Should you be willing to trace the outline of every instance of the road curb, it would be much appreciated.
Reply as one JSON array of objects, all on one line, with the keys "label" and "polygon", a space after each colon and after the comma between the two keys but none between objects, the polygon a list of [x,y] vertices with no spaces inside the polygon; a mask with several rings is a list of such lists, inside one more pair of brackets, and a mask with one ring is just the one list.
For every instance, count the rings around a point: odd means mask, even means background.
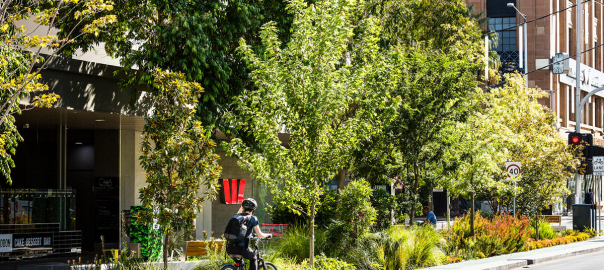
[{"label": "road curb", "polygon": [[[487,258],[483,259],[466,261],[458,263],[448,264],[420,269],[418,270],[508,270],[517,269],[525,266],[538,264],[596,252],[604,251],[604,237],[569,244],[568,245],[561,245],[517,253],[507,254]],[[478,261],[484,261],[482,263]]]},{"label": "road curb", "polygon": [[[546,262],[565,258],[580,255],[591,253],[595,252],[604,251],[604,246],[595,247],[579,250],[572,251],[554,254],[546,256],[534,258],[519,258],[509,259],[509,261],[520,260],[526,261],[527,265],[531,265]],[[497,269],[485,268],[487,269],[482,270],[499,270]]]}]

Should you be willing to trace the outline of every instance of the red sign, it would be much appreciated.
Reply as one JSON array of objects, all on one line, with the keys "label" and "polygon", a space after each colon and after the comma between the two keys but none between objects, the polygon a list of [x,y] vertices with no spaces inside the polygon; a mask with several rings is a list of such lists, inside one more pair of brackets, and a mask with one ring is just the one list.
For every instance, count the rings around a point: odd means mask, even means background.
[{"label": "red sign", "polygon": [[245,183],[246,179],[229,179],[223,179],[223,184],[220,193],[221,202],[227,204],[242,204],[244,197]]}]

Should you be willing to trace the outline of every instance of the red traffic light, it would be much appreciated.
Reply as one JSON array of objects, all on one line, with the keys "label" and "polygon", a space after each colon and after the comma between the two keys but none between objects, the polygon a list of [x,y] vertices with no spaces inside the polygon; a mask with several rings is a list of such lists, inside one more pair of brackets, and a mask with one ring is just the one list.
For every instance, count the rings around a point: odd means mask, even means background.
[{"label": "red traffic light", "polygon": [[583,134],[574,132],[568,135],[568,143],[575,146],[578,146],[583,143],[583,137],[582,139]]}]

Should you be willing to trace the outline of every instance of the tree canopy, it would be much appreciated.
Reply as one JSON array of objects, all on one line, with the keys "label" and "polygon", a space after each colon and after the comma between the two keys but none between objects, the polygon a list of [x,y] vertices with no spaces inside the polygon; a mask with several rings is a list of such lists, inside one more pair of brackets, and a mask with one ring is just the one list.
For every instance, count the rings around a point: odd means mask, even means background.
[{"label": "tree canopy", "polygon": [[[184,80],[198,82],[206,90],[198,103],[197,116],[205,126],[219,127],[224,131],[229,130],[230,126],[224,124],[222,118],[223,113],[231,110],[232,97],[237,96],[244,88],[250,84],[248,75],[249,71],[236,50],[239,38],[245,38],[249,45],[255,46],[259,40],[260,26],[270,20],[278,21],[282,39],[288,39],[291,17],[285,10],[285,2],[277,0],[259,1],[236,0],[232,1],[213,0],[209,1],[171,0],[154,0],[148,1],[127,0],[115,2],[115,7],[111,12],[117,19],[116,23],[103,29],[98,36],[77,40],[66,50],[66,54],[71,55],[78,49],[85,51],[91,49],[94,44],[102,42],[107,53],[113,57],[120,59],[120,63],[129,75],[128,80],[123,83],[128,86],[143,85],[152,86],[154,82],[153,73],[154,69],[169,70],[182,73]],[[66,20],[61,25],[59,36],[65,35],[72,28],[81,29],[75,20]],[[78,12],[78,9],[69,12]]]},{"label": "tree canopy", "polygon": [[[229,144],[229,153],[240,158],[240,164],[252,173],[253,177],[274,185],[283,181],[287,182],[275,196],[281,197],[279,201],[292,203],[287,207],[310,218],[311,261],[314,253],[313,242],[314,218],[320,209],[319,198],[325,191],[325,183],[334,177],[338,168],[349,161],[352,150],[357,147],[360,140],[378,131],[375,124],[387,121],[393,110],[387,106],[393,99],[395,104],[398,99],[381,90],[390,83],[385,74],[391,74],[392,64],[387,64],[387,57],[378,53],[379,24],[374,20],[367,20],[362,23],[363,31],[358,37],[364,46],[350,46],[356,29],[353,23],[357,5],[363,6],[363,1],[322,1],[309,5],[301,0],[294,0],[289,3],[288,8],[294,15],[291,39],[284,47],[279,40],[274,23],[265,24],[262,33],[263,54],[257,55],[246,42],[242,41],[240,49],[245,59],[252,69],[250,76],[254,84],[241,95],[236,102],[241,115],[233,117],[234,123],[255,138],[259,151],[250,148],[238,137]],[[279,133],[286,133],[289,138],[281,142]]]},{"label": "tree canopy", "polygon": [[[164,235],[164,268],[167,269],[168,246],[174,237],[180,234],[188,234],[195,228],[194,223],[197,213],[201,212],[201,207],[206,200],[214,198],[218,184],[218,178],[221,173],[221,167],[217,164],[218,155],[214,153],[215,142],[208,138],[208,131],[204,129],[200,121],[193,120],[197,98],[201,95],[202,89],[199,84],[185,81],[182,74],[158,71],[155,72],[154,107],[153,117],[148,118],[143,131],[143,142],[141,146],[142,153],[140,160],[147,177],[146,181],[147,185],[140,190],[141,203],[147,210],[148,215],[141,218],[150,223],[154,218],[162,228]],[[202,187],[205,192],[198,192]]]}]

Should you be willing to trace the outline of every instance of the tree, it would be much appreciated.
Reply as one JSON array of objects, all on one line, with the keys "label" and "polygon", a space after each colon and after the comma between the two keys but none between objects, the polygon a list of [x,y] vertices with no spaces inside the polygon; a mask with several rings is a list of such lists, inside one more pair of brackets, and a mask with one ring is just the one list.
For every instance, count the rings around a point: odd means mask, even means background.
[{"label": "tree", "polygon": [[[489,106],[488,110],[493,120],[502,124],[507,130],[508,135],[503,142],[509,155],[508,161],[520,162],[522,166],[522,172],[521,177],[518,181],[518,190],[513,191],[517,196],[518,207],[523,213],[532,217],[535,221],[537,236],[539,223],[538,215],[569,192],[566,187],[566,182],[572,179],[572,174],[570,168],[577,168],[581,165],[572,150],[558,132],[555,127],[557,117],[554,112],[544,107],[537,101],[541,98],[546,97],[547,93],[535,88],[524,89],[524,81],[519,74],[506,76],[506,83],[504,87],[491,89],[486,102]],[[514,196],[511,189],[505,195]]]},{"label": "tree", "polygon": [[[495,181],[503,178],[504,172],[503,164],[507,161],[509,156],[505,150],[505,143],[508,137],[514,135],[494,117],[490,114],[499,111],[493,111],[490,106],[482,110],[481,105],[488,104],[482,89],[477,88],[474,94],[467,99],[471,113],[465,122],[456,122],[451,125],[447,126],[440,139],[447,146],[441,161],[441,172],[444,177],[439,181],[439,185],[446,187],[448,192],[454,196],[458,195],[471,196],[471,202],[470,222],[471,230],[470,235],[474,235],[475,215],[475,198],[477,194],[491,192],[501,192],[511,186],[510,181]],[[439,148],[443,145],[435,145]]]},{"label": "tree", "polygon": [[[568,193],[565,182],[573,177],[568,168],[576,168],[579,164],[572,151],[561,137],[555,128],[556,115],[552,111],[539,104],[538,99],[546,96],[546,92],[533,88],[525,89],[523,79],[519,74],[507,75],[505,84],[500,87],[489,89],[485,92],[477,92],[479,104],[484,104],[484,108],[476,110],[466,123],[458,123],[454,129],[448,130],[448,135],[443,141],[449,142],[451,146],[447,150],[443,163],[452,168],[442,184],[454,194],[471,195],[473,205],[475,195],[481,193],[502,202],[517,196],[518,208],[521,212],[530,216],[535,220],[537,235],[539,223],[538,214]],[[505,162],[520,162],[522,166],[522,175],[520,179],[509,179],[505,171]],[[471,220],[472,236],[474,225],[474,207],[472,204]],[[514,188],[514,181],[517,181],[517,188]]]},{"label": "tree", "polygon": [[[279,21],[282,32],[281,38],[288,39],[291,16],[285,9],[285,1],[278,0],[256,1],[238,0],[226,1],[218,0],[202,1],[180,0],[154,0],[148,1],[124,0],[117,1],[111,14],[117,17],[117,22],[94,39],[80,39],[69,47],[66,53],[71,54],[80,49],[87,52],[98,41],[104,42],[105,49],[113,58],[119,58],[124,71],[131,75],[125,85],[131,86],[144,85],[150,86],[154,83],[153,72],[156,68],[182,73],[185,80],[198,82],[205,89],[205,93],[198,103],[197,116],[205,126],[217,127],[223,131],[232,131],[231,127],[223,122],[223,114],[231,109],[232,97],[238,95],[249,82],[249,71],[236,51],[239,39],[243,37],[252,45],[257,43],[261,24],[272,20]],[[67,20],[62,23],[60,35],[64,35],[78,23],[73,20]]]},{"label": "tree", "polygon": [[[202,89],[199,84],[185,81],[183,74],[156,71],[153,107],[155,108],[152,117],[148,118],[143,133],[141,164],[146,173],[147,185],[140,190],[141,205],[146,208],[149,215],[143,217],[145,221],[150,222],[155,218],[164,231],[164,246],[163,251],[164,269],[167,269],[168,247],[173,237],[180,233],[188,234],[194,227],[194,221],[205,200],[211,199],[215,196],[221,169],[217,162],[219,158],[214,152],[215,142],[208,138],[208,131],[203,128],[201,122],[193,120],[197,98],[201,95]],[[205,190],[202,194],[198,192],[201,187]]]},{"label": "tree", "polygon": [[[314,263],[314,237],[315,217],[320,209],[319,198],[325,191],[325,182],[330,182],[339,169],[349,162],[351,152],[362,139],[377,131],[375,123],[386,121],[392,114],[392,109],[387,106],[389,100],[399,100],[382,90],[387,88],[391,65],[384,64],[378,45],[379,24],[374,19],[362,22],[363,31],[358,35],[364,46],[349,46],[355,29],[351,21],[356,5],[363,6],[363,1],[320,1],[315,4],[308,5],[302,0],[290,1],[288,8],[294,15],[291,40],[285,47],[279,42],[274,23],[266,24],[261,34],[265,53],[257,56],[243,40],[240,49],[252,70],[250,76],[254,84],[252,88],[245,91],[236,102],[241,116],[233,119],[235,124],[253,136],[259,151],[246,146],[240,138],[233,139],[229,145],[229,154],[240,158],[240,165],[251,172],[254,178],[274,185],[286,182],[275,196],[294,211],[308,217],[310,225],[310,260]],[[287,134],[289,138],[282,142],[279,138],[279,132]],[[376,109],[384,112],[376,115]]]},{"label": "tree", "polygon": [[[477,75],[484,67],[481,33],[475,20],[469,17],[467,7],[464,1],[422,1],[418,0],[406,1],[381,0],[371,2],[367,7],[367,12],[376,15],[384,29],[380,42],[382,48],[396,53],[397,65],[392,76],[398,80],[390,93],[391,96],[401,96],[402,102],[398,104],[396,117],[383,132],[362,143],[366,145],[375,145],[388,151],[382,152],[372,149],[356,154],[355,167],[367,172],[382,171],[389,173],[385,178],[390,180],[397,176],[404,185],[404,197],[407,197],[411,219],[415,216],[420,187],[434,185],[439,177],[434,171],[445,147],[435,147],[448,125],[465,121],[469,111],[464,101],[471,95],[478,84]],[[376,158],[383,162],[375,162]]]},{"label": "tree", "polygon": [[[60,1],[42,0],[29,1],[21,0],[0,1],[0,134],[0,169],[10,185],[12,183],[10,172],[14,164],[12,157],[15,153],[18,142],[22,140],[14,124],[13,114],[19,114],[22,110],[19,101],[32,95],[29,106],[25,106],[25,110],[35,107],[51,107],[57,100],[59,96],[53,93],[47,93],[48,87],[39,82],[41,70],[69,44],[79,39],[89,36],[93,39],[104,26],[115,22],[115,17],[105,13],[112,9],[111,2],[100,0],[64,0]],[[64,10],[79,7],[81,11],[73,15],[73,20],[83,30],[78,34],[68,31],[64,38],[59,38],[52,33],[53,29],[66,17],[60,15]],[[28,29],[23,25],[23,21],[28,21],[34,25],[35,29]],[[34,35],[34,31],[42,31],[43,35]],[[88,19],[93,16],[97,16],[94,20]]]}]

